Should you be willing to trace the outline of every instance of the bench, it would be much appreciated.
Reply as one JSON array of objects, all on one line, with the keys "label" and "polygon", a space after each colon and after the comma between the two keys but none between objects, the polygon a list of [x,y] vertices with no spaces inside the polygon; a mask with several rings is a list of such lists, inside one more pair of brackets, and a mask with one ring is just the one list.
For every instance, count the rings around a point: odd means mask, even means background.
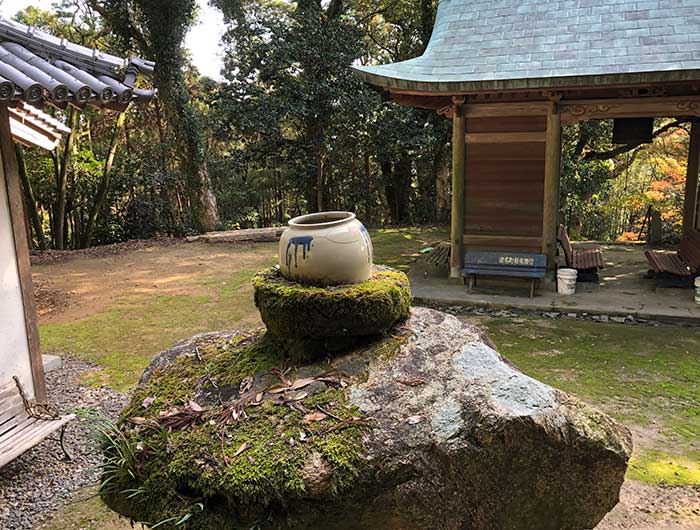
[{"label": "bench", "polygon": [[476,278],[480,276],[491,277],[501,277],[522,278],[530,280],[530,298],[534,298],[535,291],[539,280],[545,277],[546,271],[546,256],[541,254],[532,254],[505,252],[491,252],[469,251],[465,253],[463,275],[466,283],[467,279],[470,294],[476,283]]},{"label": "bench", "polygon": [[14,382],[0,389],[0,468],[40,443],[56,431],[60,430],[60,445],[66,457],[71,459],[64,445],[64,434],[67,423],[76,417],[73,415],[60,415],[48,405],[31,402],[27,399],[19,379],[15,377]]},{"label": "bench", "polygon": [[663,253],[651,250],[645,250],[645,256],[655,274],[667,274],[673,276],[684,278],[688,278],[697,274],[700,270],[700,236],[686,236],[682,239],[679,251],[675,254],[671,254]]},{"label": "bench", "polygon": [[575,269],[580,272],[591,272],[595,273],[604,268],[603,254],[601,248],[580,249],[574,248],[564,225],[559,225],[559,242],[563,250],[567,268]]}]

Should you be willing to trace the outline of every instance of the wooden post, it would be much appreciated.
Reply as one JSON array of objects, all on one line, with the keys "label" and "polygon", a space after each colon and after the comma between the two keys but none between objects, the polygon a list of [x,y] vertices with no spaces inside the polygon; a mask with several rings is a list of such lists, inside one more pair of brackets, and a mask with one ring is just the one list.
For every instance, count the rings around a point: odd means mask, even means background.
[{"label": "wooden post", "polygon": [[39,336],[30,265],[29,249],[26,231],[26,218],[24,214],[23,198],[20,181],[18,165],[11,131],[7,106],[0,104],[0,151],[6,184],[18,271],[24,312],[24,318],[26,329],[35,396],[38,401],[46,401],[46,395],[45,377],[39,343]]},{"label": "wooden post", "polygon": [[557,101],[552,101],[549,106],[547,118],[546,147],[543,211],[542,244],[542,253],[546,255],[548,271],[554,270],[556,263],[556,256],[560,181],[561,161],[561,117]]},{"label": "wooden post", "polygon": [[685,198],[683,224],[683,235],[686,236],[696,230],[696,222],[698,194],[698,179],[700,171],[700,121],[694,120],[691,127],[689,151],[686,183],[685,192]]},{"label": "wooden post", "polygon": [[450,278],[462,278],[464,251],[465,197],[466,133],[466,122],[464,112],[464,98],[453,98],[454,105],[453,116],[453,127],[452,146],[453,150],[452,161],[452,193],[451,228],[451,257]]}]

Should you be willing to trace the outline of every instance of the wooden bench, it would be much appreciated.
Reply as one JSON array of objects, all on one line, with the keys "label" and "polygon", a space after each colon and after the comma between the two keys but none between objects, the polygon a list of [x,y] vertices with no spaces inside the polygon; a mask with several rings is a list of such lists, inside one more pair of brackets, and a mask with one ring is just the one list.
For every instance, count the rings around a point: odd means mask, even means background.
[{"label": "wooden bench", "polygon": [[64,445],[64,435],[66,424],[73,419],[75,415],[60,415],[49,406],[32,402],[26,399],[21,383],[16,377],[14,382],[0,389],[0,469],[7,464],[44,440],[60,429],[60,445],[66,457],[71,459]]},{"label": "wooden bench", "polygon": [[682,239],[679,251],[675,254],[671,254],[663,253],[651,250],[645,250],[645,256],[655,274],[666,274],[683,278],[691,277],[697,274],[700,270],[700,236],[687,236]]},{"label": "wooden bench", "polygon": [[585,271],[596,272],[604,267],[603,255],[601,248],[580,249],[574,248],[564,225],[559,225],[559,241],[563,250],[567,268],[572,268],[578,271]]},{"label": "wooden bench", "polygon": [[532,254],[505,252],[489,252],[467,251],[465,255],[463,274],[468,284],[470,294],[476,282],[476,278],[480,276],[489,277],[501,277],[522,278],[530,280],[530,298],[534,298],[535,291],[538,283],[546,274],[546,256],[541,254]]}]

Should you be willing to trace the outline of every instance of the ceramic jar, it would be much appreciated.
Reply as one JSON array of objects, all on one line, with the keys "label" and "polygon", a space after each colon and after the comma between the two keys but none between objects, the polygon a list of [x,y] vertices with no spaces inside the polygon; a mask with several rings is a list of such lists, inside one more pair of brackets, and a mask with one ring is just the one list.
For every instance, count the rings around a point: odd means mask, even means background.
[{"label": "ceramic jar", "polygon": [[373,260],[373,249],[370,237],[364,225],[351,212],[322,212],[298,217],[288,222],[289,226],[282,235],[279,250],[279,264],[282,275],[289,280],[322,286],[349,284],[363,282],[370,278]]}]

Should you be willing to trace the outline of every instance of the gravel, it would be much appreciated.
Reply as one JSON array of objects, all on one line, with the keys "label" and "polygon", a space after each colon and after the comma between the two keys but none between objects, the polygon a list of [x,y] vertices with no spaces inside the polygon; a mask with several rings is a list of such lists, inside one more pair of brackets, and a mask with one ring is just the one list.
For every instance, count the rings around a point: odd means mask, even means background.
[{"label": "gravel", "polygon": [[603,323],[613,322],[628,325],[642,325],[659,327],[665,325],[675,325],[681,327],[695,327],[697,324],[680,320],[668,321],[657,321],[629,315],[625,316],[611,316],[603,314],[593,314],[586,312],[564,312],[523,309],[502,309],[478,306],[447,306],[435,303],[424,303],[419,305],[443,311],[458,316],[485,316],[510,318],[524,316],[537,316],[554,320],[561,319],[573,319],[586,320]]},{"label": "gravel", "polygon": [[[100,460],[87,422],[77,419],[68,425],[65,438],[66,447],[73,457],[71,462],[66,462],[57,439],[58,433],[34,448],[0,470],[0,530],[29,530],[35,525],[46,518],[66,500],[82,488],[96,483],[97,473],[96,466]],[[46,375],[50,402],[56,405],[65,413],[83,409],[97,410],[114,419],[127,403],[126,395],[106,387],[92,387],[80,383],[81,375],[100,368],[86,362],[64,358],[62,368]]]}]

